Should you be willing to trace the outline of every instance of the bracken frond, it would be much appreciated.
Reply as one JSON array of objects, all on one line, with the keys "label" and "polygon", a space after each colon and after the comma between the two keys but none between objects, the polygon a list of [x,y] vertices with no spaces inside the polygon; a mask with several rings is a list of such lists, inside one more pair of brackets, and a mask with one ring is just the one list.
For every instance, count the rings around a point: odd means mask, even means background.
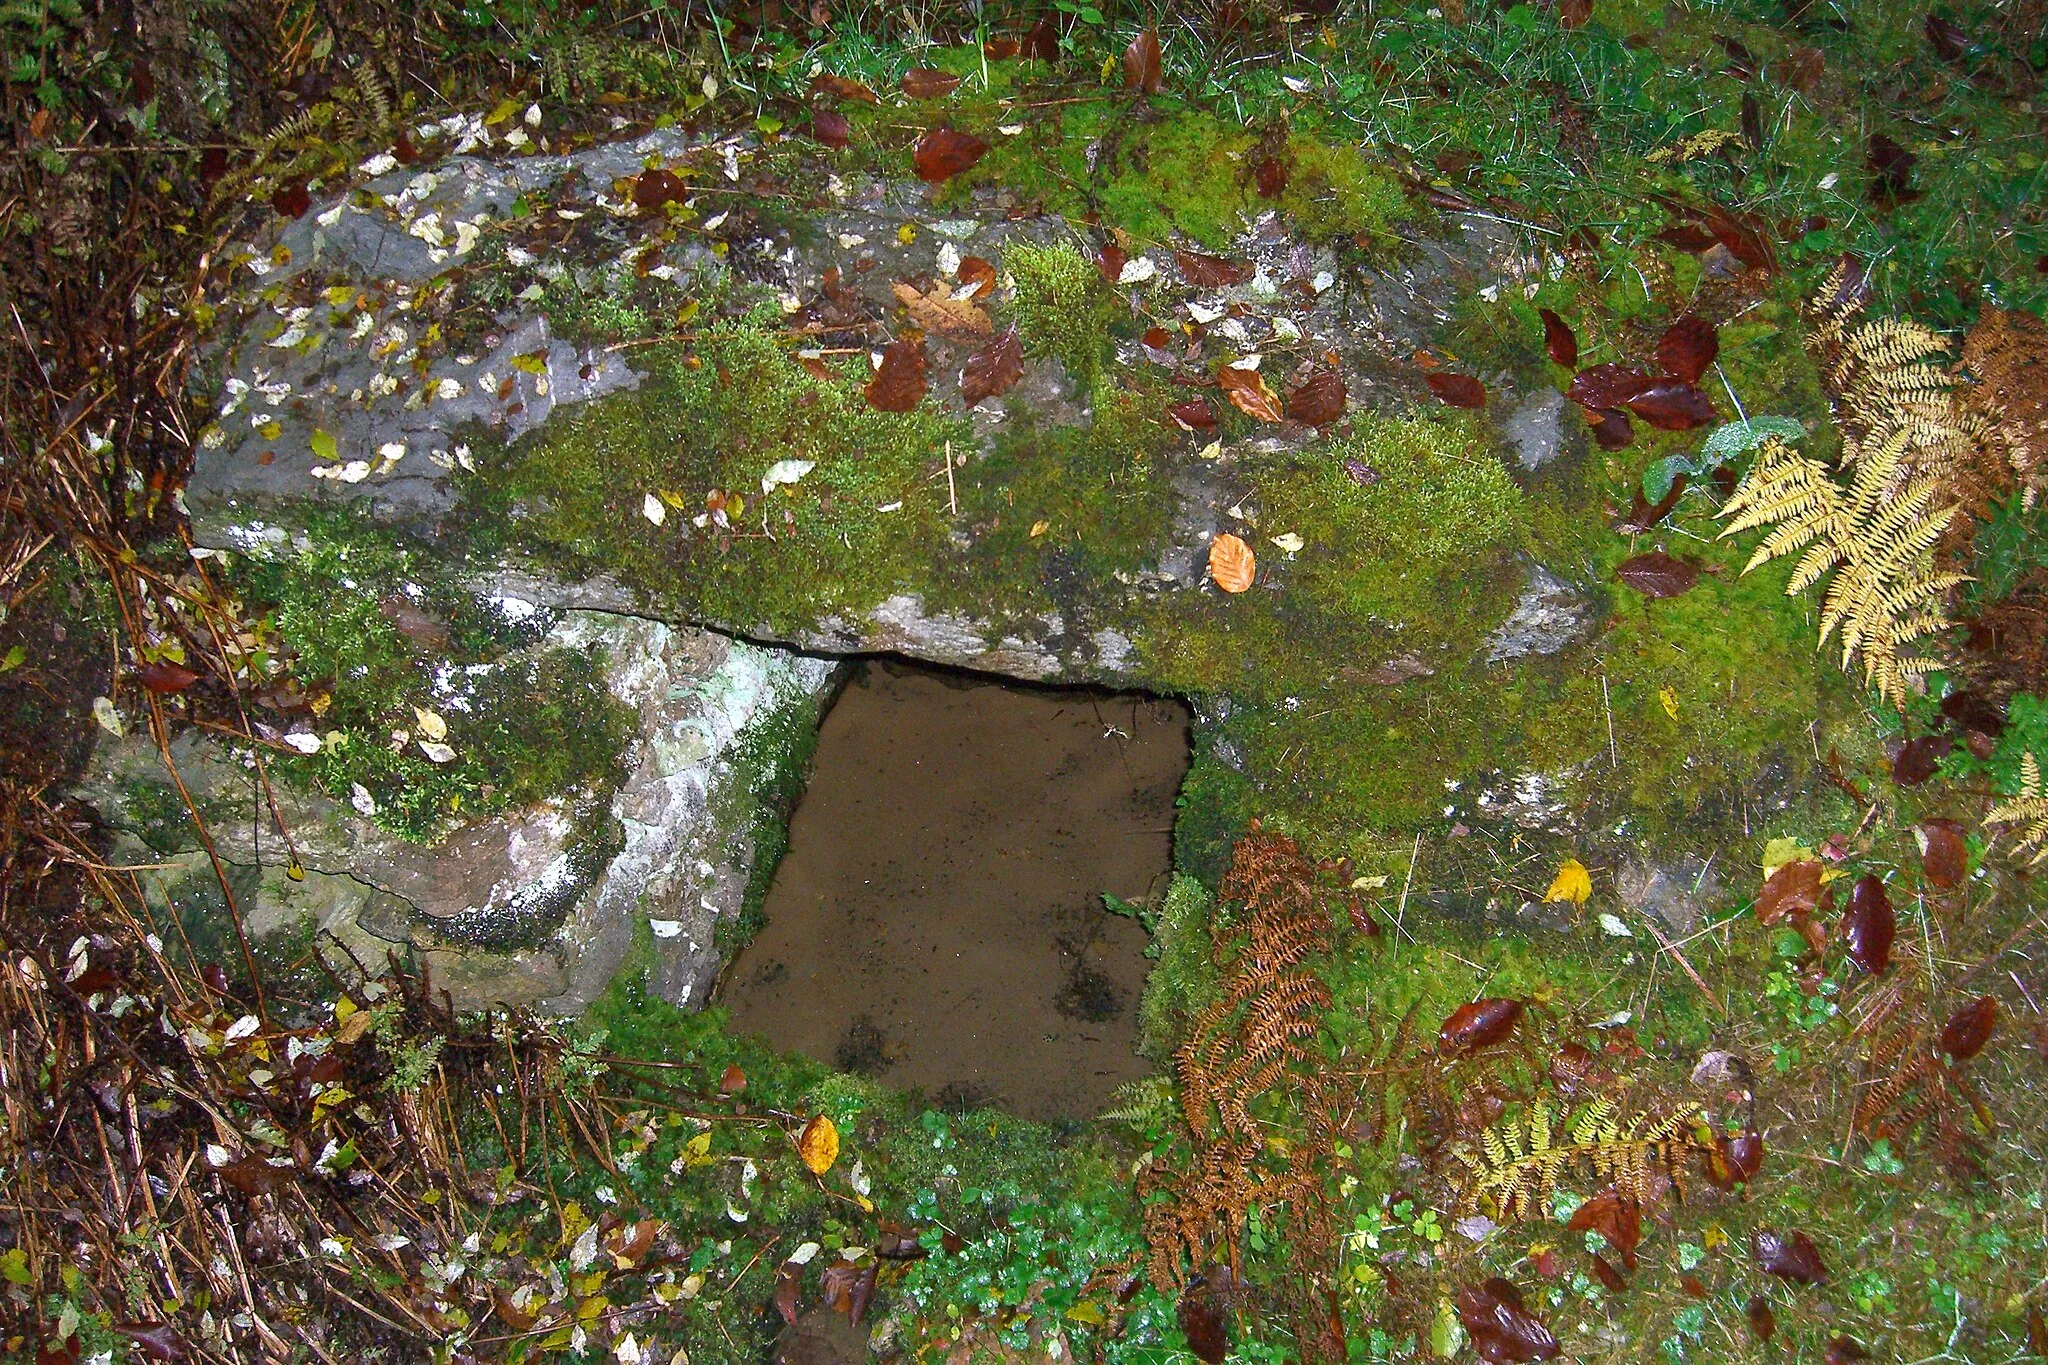
[{"label": "bracken frond", "polygon": [[1665,1179],[1682,1191],[1686,1162],[1709,1147],[1697,1134],[1698,1104],[1686,1103],[1660,1115],[1645,1111],[1626,1116],[1612,1097],[1602,1096],[1591,1100],[1564,1131],[1557,1129],[1547,1101],[1535,1100],[1518,1116],[1482,1131],[1476,1142],[1459,1144],[1451,1152],[1465,1169],[1458,1183],[1460,1204],[1506,1221],[1519,1220],[1541,1210],[1551,1194],[1574,1172],[1586,1173],[1593,1185],[1612,1183],[1622,1195],[1646,1204],[1655,1200]]},{"label": "bracken frond", "polygon": [[2036,865],[2048,860],[2048,790],[2038,758],[2030,751],[2022,754],[2019,791],[2013,798],[1994,805],[1986,814],[1985,824],[2000,823],[2021,827],[2021,836],[2015,847],[2015,853],[2024,853],[2030,848],[2036,850],[2030,863]]}]

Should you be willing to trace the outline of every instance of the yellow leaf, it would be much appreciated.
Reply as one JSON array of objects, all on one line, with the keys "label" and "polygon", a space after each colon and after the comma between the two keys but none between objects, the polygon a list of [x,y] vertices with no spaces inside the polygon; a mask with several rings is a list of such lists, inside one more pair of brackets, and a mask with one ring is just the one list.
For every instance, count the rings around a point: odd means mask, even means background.
[{"label": "yellow leaf", "polygon": [[1545,903],[1569,902],[1583,907],[1592,892],[1589,870],[1576,859],[1567,859],[1560,867],[1545,894]]},{"label": "yellow leaf", "polygon": [[900,243],[904,245],[909,245],[915,241],[917,234],[917,230],[914,224],[906,223],[899,227],[896,234]]},{"label": "yellow leaf", "polygon": [[1788,837],[1780,837],[1769,841],[1760,860],[1760,869],[1766,882],[1780,868],[1791,862],[1815,860],[1816,856],[1812,850],[1795,839]]},{"label": "yellow leaf", "polygon": [[1069,1319],[1091,1325],[1101,1325],[1106,1322],[1106,1317],[1100,1305],[1092,1301],[1084,1300],[1073,1305],[1066,1311],[1064,1316]]},{"label": "yellow leaf", "polygon": [[1675,690],[1668,685],[1660,689],[1658,696],[1663,708],[1670,718],[1675,721],[1679,719],[1678,699]]},{"label": "yellow leaf", "polygon": [[694,1136],[686,1143],[683,1150],[685,1165],[689,1167],[696,1167],[711,1164],[712,1160],[709,1154],[711,1143],[711,1133],[707,1131]]},{"label": "yellow leaf", "polygon": [[830,1169],[839,1154],[840,1140],[836,1126],[828,1116],[818,1115],[807,1123],[798,1141],[798,1152],[805,1164],[814,1174],[823,1175]]},{"label": "yellow leaf", "polygon": [[1030,538],[1036,538],[1044,534],[1049,528],[1049,520],[1037,520],[1030,529],[1029,534]]}]

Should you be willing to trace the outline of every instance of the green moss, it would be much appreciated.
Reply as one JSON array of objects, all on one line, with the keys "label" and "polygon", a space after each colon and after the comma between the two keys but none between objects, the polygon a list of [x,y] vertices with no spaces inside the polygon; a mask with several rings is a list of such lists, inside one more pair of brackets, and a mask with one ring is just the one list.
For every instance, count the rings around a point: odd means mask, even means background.
[{"label": "green moss", "polygon": [[1146,950],[1155,963],[1147,977],[1139,1011],[1141,1053],[1165,1066],[1195,1019],[1214,997],[1216,973],[1211,925],[1215,902],[1205,886],[1193,877],[1177,873],[1150,925],[1151,941]]},{"label": "green moss", "polygon": [[1091,386],[1101,372],[1111,346],[1108,329],[1114,302],[1096,266],[1068,241],[1042,246],[1019,242],[1007,247],[1002,262],[1016,283],[1010,310],[1029,352],[1057,358],[1081,387]]},{"label": "green moss", "polygon": [[[943,478],[934,483],[947,439],[967,442],[962,421],[928,404],[901,416],[870,408],[852,374],[826,382],[815,380],[780,350],[773,335],[744,321],[717,323],[690,348],[654,348],[640,358],[650,373],[637,389],[567,411],[507,449],[486,455],[470,489],[478,534],[505,538],[574,574],[611,576],[688,615],[745,627],[794,628],[835,612],[862,612],[893,592],[931,586],[946,506]],[[786,459],[813,462],[801,482],[762,496],[760,482],[771,466]],[[714,494],[724,495],[727,525],[692,525]],[[651,524],[642,509],[650,494],[666,500],[663,525]]]},{"label": "green moss", "polygon": [[1406,195],[1397,181],[1355,146],[1311,136],[1295,135],[1287,141],[1291,164],[1288,184],[1280,200],[1300,232],[1312,241],[1358,235],[1383,250],[1394,244],[1394,225],[1409,216]]},{"label": "green moss", "polygon": [[[362,787],[381,826],[410,841],[430,842],[458,819],[526,806],[546,798],[588,796],[614,787],[631,725],[630,713],[604,687],[602,655],[594,649],[540,648],[544,621],[517,621],[457,584],[446,560],[348,510],[316,512],[283,544],[233,558],[228,579],[262,620],[258,636],[268,642],[260,666],[280,669],[320,710],[313,718],[324,742],[316,754],[280,754],[274,765],[283,776],[316,786],[339,801],[352,802]],[[453,759],[434,763],[421,747],[423,709],[442,717]]]},{"label": "green moss", "polygon": [[731,831],[744,842],[751,856],[750,876],[738,914],[716,926],[716,946],[728,960],[749,942],[767,922],[763,907],[777,867],[787,848],[789,817],[805,788],[818,741],[818,726],[825,704],[793,685],[759,708],[754,719],[736,736],[708,800],[717,827]]}]

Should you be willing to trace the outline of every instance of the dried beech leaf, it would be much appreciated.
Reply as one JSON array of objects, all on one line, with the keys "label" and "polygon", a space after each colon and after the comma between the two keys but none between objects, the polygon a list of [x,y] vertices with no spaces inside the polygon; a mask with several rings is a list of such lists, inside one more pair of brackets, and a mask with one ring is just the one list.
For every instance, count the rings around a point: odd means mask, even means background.
[{"label": "dried beech leaf", "polygon": [[817,109],[812,114],[811,125],[813,138],[824,146],[837,149],[846,147],[850,141],[851,125],[844,116],[833,110]]},{"label": "dried beech leaf", "polygon": [[1480,409],[1486,406],[1486,389],[1481,381],[1468,375],[1436,371],[1426,375],[1426,381],[1433,394],[1441,401],[1451,406],[1469,409]]},{"label": "dried beech leaf", "polygon": [[787,1325],[794,1326],[797,1320],[799,1299],[803,1276],[803,1266],[795,1262],[785,1261],[776,1272],[772,1300],[774,1306]]},{"label": "dried beech leaf", "polygon": [[1755,912],[1759,923],[1768,927],[1785,921],[1795,915],[1811,911],[1818,906],[1822,887],[1823,864],[1814,859],[1798,859],[1779,866],[1766,881],[1755,903]]},{"label": "dried beech leaf", "polygon": [[993,292],[997,279],[997,273],[993,264],[985,258],[978,256],[968,256],[962,258],[956,274],[964,293],[971,290],[974,298],[985,299]]},{"label": "dried beech leaf", "polygon": [[1957,1062],[1968,1061],[1982,1051],[1995,1030],[1998,1017],[1998,1002],[1994,997],[1984,996],[1955,1012],[1944,1025],[1940,1037],[1940,1049]]},{"label": "dried beech leaf", "polygon": [[912,158],[914,173],[926,183],[941,183],[975,165],[988,150],[988,144],[979,139],[944,126],[928,130],[914,146]]},{"label": "dried beech leaf", "polygon": [[1556,1357],[1561,1347],[1545,1325],[1525,1308],[1517,1288],[1509,1281],[1497,1277],[1486,1280],[1483,1285],[1462,1287],[1456,1301],[1457,1315],[1481,1359],[1492,1365],[1517,1365]]},{"label": "dried beech leaf", "polygon": [[1219,366],[1216,380],[1230,402],[1241,411],[1261,421],[1276,423],[1282,420],[1280,402],[1259,371],[1232,365]]},{"label": "dried beech leaf", "polygon": [[822,1175],[829,1171],[836,1160],[840,1149],[840,1141],[837,1127],[829,1117],[821,1114],[808,1121],[797,1140],[798,1152],[805,1165],[815,1174]]},{"label": "dried beech leaf", "polygon": [[1651,380],[1625,403],[1629,411],[1660,430],[1681,431],[1719,421],[1719,413],[1705,393],[1692,384],[1675,380]]},{"label": "dried beech leaf", "polygon": [[1211,578],[1226,593],[1240,593],[1252,586],[1256,572],[1256,557],[1247,543],[1234,534],[1222,533],[1213,538],[1209,553],[1209,567]]},{"label": "dried beech leaf", "polygon": [[1758,1229],[1752,1234],[1751,1243],[1752,1253],[1759,1267],[1768,1273],[1797,1283],[1812,1285],[1825,1285],[1830,1277],[1816,1246],[1804,1232],[1794,1232],[1787,1237],[1769,1229]]},{"label": "dried beech leaf", "polygon": [[1254,271],[1250,264],[1236,261],[1223,257],[1187,250],[1177,250],[1175,254],[1176,263],[1187,282],[1197,288],[1222,288],[1237,285],[1252,278]]},{"label": "dried beech leaf", "polygon": [[903,413],[913,410],[925,396],[927,356],[922,337],[915,339],[902,339],[890,344],[883,352],[883,363],[865,388],[865,396],[870,405],[880,411]]},{"label": "dried beech leaf", "polygon": [[1546,351],[1553,362],[1568,369],[1576,368],[1578,353],[1578,341],[1572,328],[1554,311],[1548,308],[1543,308],[1538,311],[1544,326]]},{"label": "dried beech leaf", "polygon": [[1567,389],[1567,397],[1583,407],[1593,411],[1616,409],[1623,407],[1652,383],[1651,377],[1634,369],[1614,362],[1589,367],[1578,372]]},{"label": "dried beech leaf", "polygon": [[1616,408],[1587,413],[1596,443],[1604,450],[1617,450],[1625,448],[1632,444],[1634,437],[1633,428],[1626,413]]},{"label": "dried beech leaf", "polygon": [[905,307],[914,323],[928,332],[955,339],[976,340],[992,334],[993,326],[988,313],[972,300],[953,297],[949,286],[943,281],[935,282],[930,291],[922,293],[909,284],[899,281],[892,285],[893,294]]},{"label": "dried beech leaf", "polygon": [[1892,779],[1899,786],[1914,786],[1925,782],[1935,775],[1942,761],[1955,747],[1956,741],[1951,735],[1939,734],[1918,737],[1903,744],[1892,762]]},{"label": "dried beech leaf", "polygon": [[1521,1000],[1506,998],[1483,998],[1461,1006],[1446,1018],[1439,1031],[1439,1049],[1444,1052],[1471,1051],[1502,1041],[1513,1031],[1524,1010]]},{"label": "dried beech leaf", "polygon": [[157,660],[142,665],[135,670],[136,679],[148,690],[159,695],[177,693],[189,689],[203,675],[185,666],[168,660]]},{"label": "dried beech leaf", "polygon": [[1634,556],[1617,565],[1614,574],[1616,579],[1648,597],[1661,599],[1678,596],[1692,589],[1698,581],[1700,570],[1695,562],[1657,550]]},{"label": "dried beech leaf", "polygon": [[1775,1315],[1767,1299],[1760,1295],[1753,1295],[1748,1301],[1746,1313],[1753,1334],[1760,1343],[1767,1343],[1774,1337],[1776,1330]]},{"label": "dried beech leaf", "polygon": [[1149,27],[1140,32],[1127,47],[1123,55],[1124,88],[1128,92],[1145,95],[1160,93],[1163,78],[1161,46],[1157,30]]},{"label": "dried beech leaf", "polygon": [[1020,336],[1014,325],[968,357],[961,373],[960,386],[962,400],[970,407],[989,397],[1003,394],[1020,378],[1023,370],[1023,356]]},{"label": "dried beech leaf", "polygon": [[1962,825],[1949,819],[1928,819],[1915,826],[1916,838],[1922,854],[1922,870],[1928,881],[1939,888],[1950,889],[1961,884],[1968,871],[1968,850]]},{"label": "dried beech leaf", "polygon": [[1289,391],[1286,401],[1286,416],[1295,421],[1314,426],[1327,426],[1342,417],[1346,409],[1346,389],[1342,375],[1333,368],[1318,368],[1300,385]]},{"label": "dried beech leaf", "polygon": [[1128,262],[1128,253],[1114,241],[1108,241],[1102,246],[1095,258],[1099,273],[1107,283],[1114,285],[1120,282],[1123,269]]},{"label": "dried beech leaf", "polygon": [[1875,875],[1864,875],[1855,883],[1839,926],[1839,932],[1851,961],[1869,975],[1882,975],[1888,967],[1896,928],[1895,914],[1883,881]]},{"label": "dried beech leaf", "polygon": [[1660,338],[1656,354],[1659,365],[1674,378],[1689,384],[1697,381],[1718,356],[1718,335],[1714,325],[1695,315],[1688,314],[1674,322]]},{"label": "dried beech leaf", "polygon": [[1213,406],[1206,398],[1197,397],[1188,401],[1170,406],[1167,411],[1170,418],[1185,429],[1198,432],[1212,429],[1219,424],[1219,418]]},{"label": "dried beech leaf", "polygon": [[879,105],[879,98],[874,90],[861,82],[834,74],[821,72],[813,77],[809,91],[814,95],[823,93],[872,105]]},{"label": "dried beech leaf", "polygon": [[1638,1201],[1622,1194],[1609,1185],[1575,1210],[1568,1223],[1569,1230],[1598,1232],[1633,1268],[1635,1252],[1641,1241],[1641,1209]]},{"label": "dried beech leaf", "polygon": [[645,170],[633,178],[631,197],[636,207],[643,213],[657,213],[670,203],[681,203],[688,197],[688,184],[682,177],[668,170],[659,167]]},{"label": "dried beech leaf", "polygon": [[917,67],[904,72],[900,83],[904,94],[913,99],[924,100],[939,98],[951,93],[960,83],[961,78],[951,73],[928,67]]}]

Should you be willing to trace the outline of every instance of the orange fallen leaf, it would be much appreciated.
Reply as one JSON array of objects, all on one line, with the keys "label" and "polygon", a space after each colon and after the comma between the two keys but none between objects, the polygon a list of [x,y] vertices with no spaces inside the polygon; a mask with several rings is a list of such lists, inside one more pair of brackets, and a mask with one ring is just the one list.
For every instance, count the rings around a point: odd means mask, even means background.
[{"label": "orange fallen leaf", "polygon": [[1219,588],[1228,593],[1240,593],[1252,586],[1256,571],[1256,560],[1253,550],[1235,534],[1221,533],[1212,540],[1209,556],[1210,575]]},{"label": "orange fallen leaf", "polygon": [[817,1115],[807,1123],[798,1140],[798,1152],[805,1164],[814,1174],[823,1175],[832,1167],[839,1153],[840,1143],[838,1130],[829,1116]]},{"label": "orange fallen leaf", "polygon": [[915,323],[928,332],[958,339],[979,339],[992,334],[992,323],[988,313],[970,299],[952,297],[949,286],[943,281],[935,282],[930,291],[922,293],[913,286],[899,281],[892,286],[895,295],[904,305]]}]

